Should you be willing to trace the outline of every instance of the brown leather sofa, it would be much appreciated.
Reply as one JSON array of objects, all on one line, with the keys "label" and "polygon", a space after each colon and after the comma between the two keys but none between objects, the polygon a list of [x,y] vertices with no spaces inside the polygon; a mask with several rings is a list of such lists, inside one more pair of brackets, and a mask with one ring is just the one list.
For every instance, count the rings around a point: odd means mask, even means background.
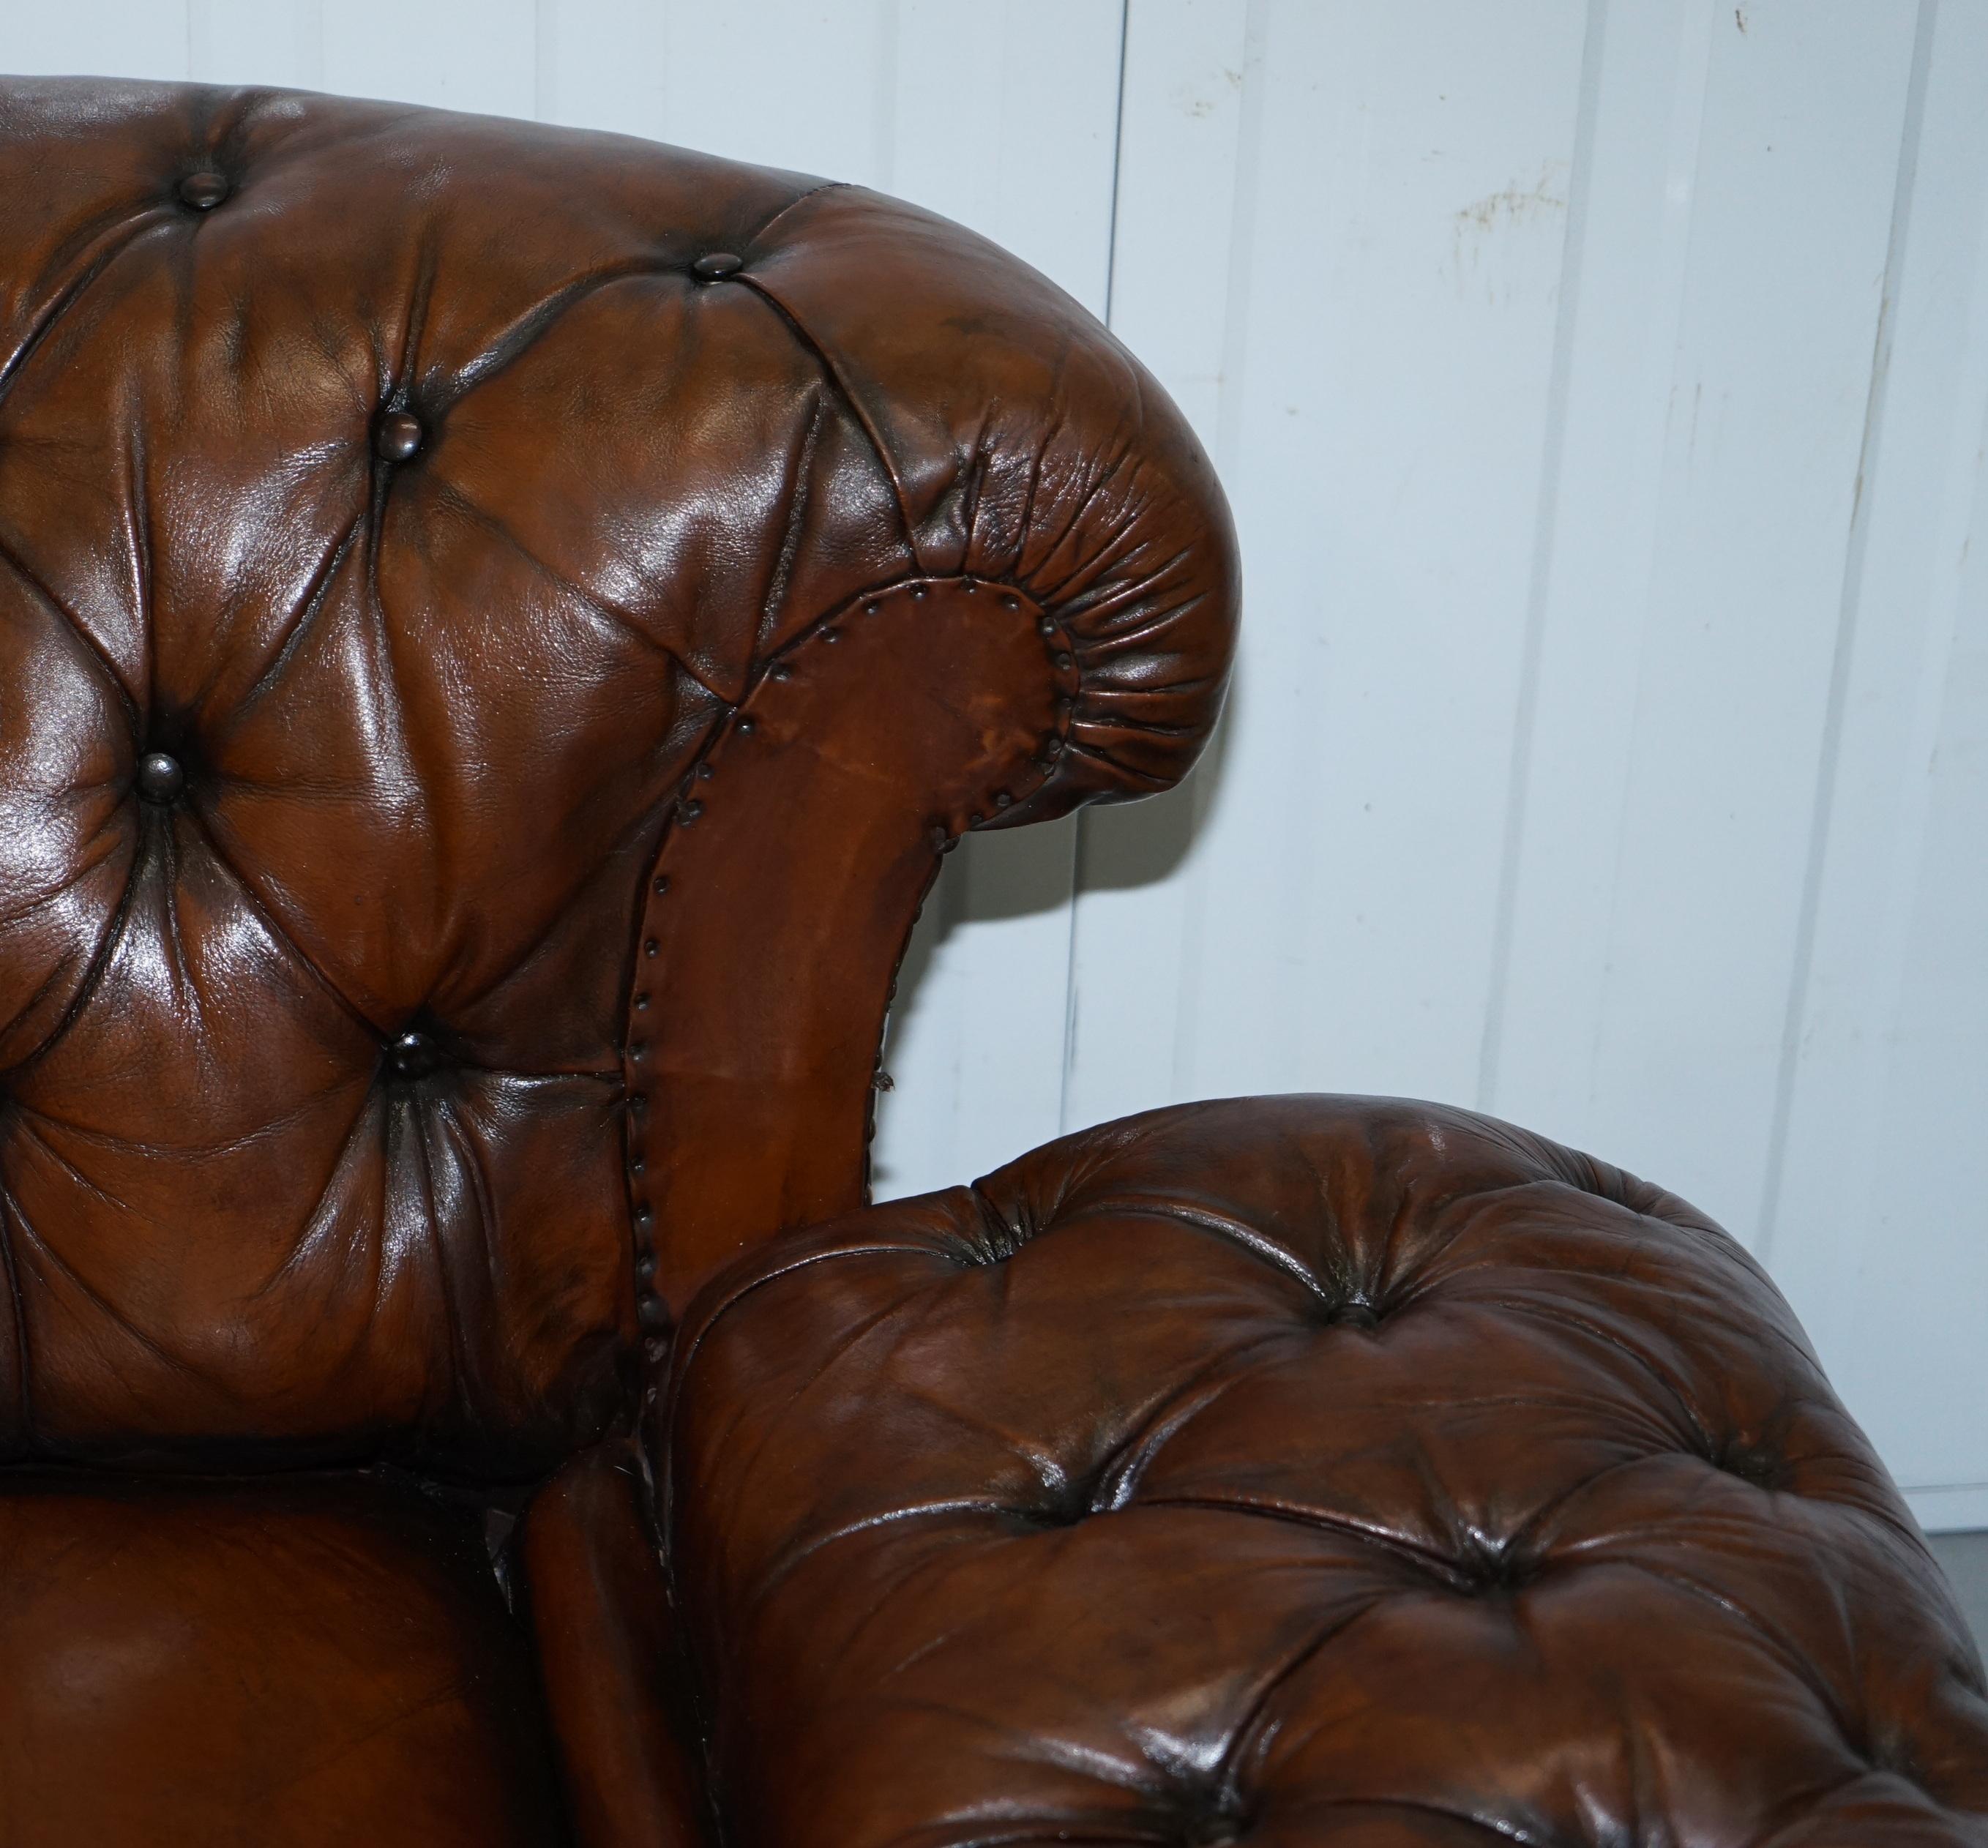
[{"label": "brown leather sofa", "polygon": [[1134,360],[1050,284],[969,233],[875,194],[614,139],[293,95],[75,82],[0,84],[0,1846],[982,1848],[1041,1843],[1796,1848],[1988,1843],[1988,1716],[1980,1662],[1899,1498],[1762,1273],[1676,1198],[1513,1128],[1434,1106],[1301,1098],[1188,1106],[1073,1137],[950,1193],[863,1206],[876,1056],[896,965],[919,901],[958,836],[1165,788],[1215,719],[1234,636],[1237,566],[1222,495],[1182,420]]}]

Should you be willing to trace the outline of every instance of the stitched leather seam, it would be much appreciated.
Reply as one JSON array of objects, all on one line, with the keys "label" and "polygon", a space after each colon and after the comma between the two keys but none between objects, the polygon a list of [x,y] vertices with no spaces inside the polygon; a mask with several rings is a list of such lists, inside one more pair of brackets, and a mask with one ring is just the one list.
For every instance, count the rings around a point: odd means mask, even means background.
[{"label": "stitched leather seam", "polygon": [[1616,1556],[1604,1563],[1650,1576],[1716,1609],[1735,1624],[1753,1634],[1780,1660],[1793,1678],[1800,1683],[1822,1706],[1848,1743],[1855,1732],[1831,1689],[1822,1679],[1814,1661],[1756,1613],[1714,1588],[1683,1574],[1666,1572],[1645,1560]]},{"label": "stitched leather seam", "polygon": [[778,317],[798,344],[810,355],[864,437],[891,488],[900,515],[906,549],[915,568],[922,569],[915,532],[901,480],[877,430],[860,407],[844,378],[824,347],[780,299],[747,272],[742,272],[734,279],[743,284]]},{"label": "stitched leather seam", "polygon": [[1278,1728],[1266,1721],[1268,1711],[1276,1694],[1321,1653],[1386,1602],[1388,1594],[1382,1592],[1350,1614],[1337,1615],[1267,1677],[1236,1726],[1219,1768],[1218,1786],[1226,1798],[1239,1805],[1243,1766],[1252,1756],[1275,1739]]},{"label": "stitched leather seam", "polygon": [[58,291],[4,367],[0,367],[0,403],[5,403],[26,365],[44,343],[59,319],[122,254],[151,229],[171,221],[171,208],[159,202],[141,208],[137,215],[128,221],[124,233],[84,267],[83,270]]},{"label": "stitched leather seam", "polygon": [[135,732],[141,721],[137,704],[113,662],[78,617],[26,564],[3,538],[0,536],[0,560],[29,590],[34,596],[71,631],[90,659],[100,669],[124,712],[127,722]]},{"label": "stitched leather seam", "polygon": [[39,1046],[9,1069],[9,1076],[16,1075],[42,1060],[69,1031],[99,988],[127,926],[146,858],[142,836],[134,846],[130,870],[114,909],[88,961],[73,997]]},{"label": "stitched leather seam", "polygon": [[0,1184],[0,1268],[8,1295],[10,1314],[15,1336],[17,1402],[16,1410],[20,1433],[30,1455],[39,1449],[33,1423],[31,1353],[25,1304],[18,1271],[13,1232],[16,1208],[11,1191]]},{"label": "stitched leather seam", "polygon": [[756,229],[749,234],[747,242],[756,244],[762,240],[780,219],[808,201],[829,191],[851,189],[853,182],[829,180],[810,187],[779,208]]},{"label": "stitched leather seam", "polygon": [[725,704],[725,696],[706,681],[678,651],[647,633],[632,615],[597,596],[554,568],[517,537],[505,519],[475,502],[452,485],[439,483],[431,490],[439,498],[511,550],[551,584],[610,624],[668,661],[674,668],[714,699]]},{"label": "stitched leather seam", "polygon": [[276,649],[229,715],[211,734],[217,744],[226,739],[277,682],[303,638],[328,601],[333,585],[357,538],[367,515],[365,506],[358,508],[319,564]]},{"label": "stitched leather seam", "polygon": [[301,964],[323,992],[369,1039],[377,1041],[380,1030],[292,938],[279,917],[268,907],[262,895],[225,850],[207,819],[189,802],[182,811],[189,825],[198,832],[216,863],[236,885],[250,911],[291,958]]}]

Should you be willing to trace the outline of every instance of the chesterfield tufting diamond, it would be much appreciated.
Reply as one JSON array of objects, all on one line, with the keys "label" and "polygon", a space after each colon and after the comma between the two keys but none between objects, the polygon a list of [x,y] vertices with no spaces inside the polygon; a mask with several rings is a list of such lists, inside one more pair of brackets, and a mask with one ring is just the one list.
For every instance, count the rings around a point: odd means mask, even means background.
[{"label": "chesterfield tufting diamond", "polygon": [[970,1190],[864,1208],[873,1073],[896,965],[921,900],[959,835],[1166,789],[1212,726],[1234,645],[1237,563],[1220,488],[1175,407],[1112,337],[1039,275],[960,228],[867,191],[614,138],[294,94],[67,80],[0,82],[0,1835],[4,1848],[578,1843],[583,1848],[935,1848],[1059,1841],[1593,1844],[1698,1848],[1988,1842],[1988,1721],[1979,1664],[1905,1512],[1762,1275],[1681,1202],[1512,1130],[1430,1107],[1287,1100],[1190,1107],[1056,1144]]}]

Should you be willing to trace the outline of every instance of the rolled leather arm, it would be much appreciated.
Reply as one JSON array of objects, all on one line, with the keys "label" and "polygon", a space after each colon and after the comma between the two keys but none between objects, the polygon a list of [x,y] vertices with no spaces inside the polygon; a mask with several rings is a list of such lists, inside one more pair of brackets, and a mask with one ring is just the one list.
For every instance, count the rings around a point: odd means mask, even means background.
[{"label": "rolled leather arm", "polygon": [[990,242],[930,213],[860,188],[832,186],[810,193],[779,219],[747,274],[819,356],[887,469],[918,570],[935,577],[1002,581],[1023,591],[1043,613],[1075,663],[1074,707],[1060,729],[1068,745],[1046,782],[991,823],[1039,819],[1093,799],[1118,799],[1168,787],[1185,771],[1212,725],[1229,669],[1239,593],[1237,556],[1226,502],[1208,461],[1178,410],[1138,362],[1070,296]]},{"label": "rolled leather arm", "polygon": [[[1185,772],[1215,722],[1234,647],[1239,592],[1236,540],[1219,484],[1178,408],[1104,326],[1041,275],[958,225],[859,188],[827,185],[804,192],[744,244],[730,281],[763,300],[823,381],[830,413],[796,439],[796,476],[820,478],[789,503],[792,569],[817,586],[773,632],[733,713],[714,737],[658,866],[642,936],[678,990],[656,1065],[629,1078],[659,1093],[643,1147],[670,1239],[659,1254],[659,1290],[674,1309],[749,1240],[843,1211],[860,1201],[885,1004],[915,915],[944,853],[964,831],[1056,816],[1089,799],[1125,799],[1165,789]],[[880,519],[903,553],[888,563]]]}]

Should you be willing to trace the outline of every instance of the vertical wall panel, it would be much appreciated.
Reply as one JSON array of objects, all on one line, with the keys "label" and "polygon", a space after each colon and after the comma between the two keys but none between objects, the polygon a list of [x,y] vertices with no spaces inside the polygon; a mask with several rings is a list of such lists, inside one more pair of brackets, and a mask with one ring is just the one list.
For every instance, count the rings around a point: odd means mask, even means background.
[{"label": "vertical wall panel", "polygon": [[1928,8],[1909,134],[1874,431],[1853,561],[1832,754],[1817,818],[1812,929],[1783,1055],[1785,1119],[1763,1225],[1762,1251],[1804,1315],[1834,1377],[1929,1520],[1988,1525],[1987,1247],[1981,1201],[1988,1201],[1988,562],[1980,556],[1988,532],[1988,122],[1979,105],[1988,79],[1988,12],[1952,5]]},{"label": "vertical wall panel", "polygon": [[1481,1058],[1477,1100],[1487,1110],[1537,1121],[1577,1142],[1590,1132],[1593,1035],[1603,1008],[1628,776],[1628,718],[1635,711],[1650,583],[1659,546],[1665,454],[1700,175],[1700,147],[1712,38],[1727,23],[1723,8],[1701,0],[1653,8],[1598,2],[1588,55],[1594,91],[1583,166],[1571,183],[1580,229],[1566,280],[1560,414],[1543,495],[1526,683],[1510,769],[1494,992]]},{"label": "vertical wall panel", "polygon": [[478,0],[468,8],[458,0],[338,0],[323,8],[323,83],[333,91],[468,111],[529,117],[535,113],[537,88],[536,8],[533,0]]},{"label": "vertical wall panel", "polygon": [[5,0],[0,5],[0,69],[13,73],[59,75],[90,74],[165,79],[184,79],[188,73],[188,23],[186,0],[90,0],[88,4],[48,5],[39,0]]},{"label": "vertical wall panel", "polygon": [[674,140],[721,155],[864,183],[882,183],[888,174],[896,86],[891,69],[899,0],[657,0],[663,22],[662,50],[665,132]]},{"label": "vertical wall panel", "polygon": [[546,120],[662,140],[672,138],[666,112],[664,73],[665,12],[659,0],[539,0],[536,86],[537,113]]},{"label": "vertical wall panel", "polygon": [[[1128,12],[1111,319],[1114,331],[1149,365],[1179,403],[1226,475],[1237,461],[1225,422],[1245,387],[1246,200],[1254,194],[1262,126],[1263,32],[1246,0],[1136,0]],[[1200,989],[1199,955],[1215,830],[1208,806],[1222,787],[1246,806],[1249,795],[1222,773],[1230,740],[1223,735],[1182,790],[1167,799],[1092,810],[1078,817],[1080,883],[1072,945],[1070,1041],[1062,1127],[1079,1127],[1194,1094],[1192,1053]]]},{"label": "vertical wall panel", "polygon": [[268,0],[188,0],[188,74],[200,82],[318,88],[324,85],[324,0],[294,0],[288,5],[271,5]]},{"label": "vertical wall panel", "polygon": [[[1652,563],[1581,588],[1638,605],[1634,687],[1557,683],[1564,698],[1540,704],[1531,756],[1537,782],[1598,779],[1612,800],[1584,805],[1579,830],[1530,811],[1513,986],[1504,1013],[1507,1061],[1493,1090],[1499,1106],[1652,1173],[1750,1236],[1760,1205],[1871,390],[1917,12],[1916,0],[1779,0],[1740,8],[1714,4],[1702,103],[1683,106],[1699,122],[1676,337],[1667,366],[1642,368],[1629,383],[1665,394]],[[1608,867],[1605,924],[1590,904],[1577,938],[1564,928],[1560,895],[1566,868]],[[1552,608],[1547,654],[1586,612],[1563,601]],[[1625,382],[1600,377],[1606,417],[1621,400]],[[1615,202],[1597,194],[1589,221],[1612,215]]]},{"label": "vertical wall panel", "polygon": [[[1138,252],[1230,248],[1239,292],[1226,306],[1215,438],[1245,542],[1249,617],[1226,741],[1207,775],[1205,832],[1185,874],[1199,886],[1181,935],[1190,959],[1174,1079],[1188,1093],[1310,1087],[1466,1093],[1475,1081],[1488,985],[1503,787],[1516,702],[1586,21],[1578,4],[1442,8],[1441,30],[1415,9],[1262,0],[1249,9],[1236,167],[1244,188],[1232,226],[1183,221],[1165,189],[1129,175],[1121,204],[1120,248],[1151,299],[1121,292],[1121,324],[1165,313],[1165,265]],[[1117,948],[1100,931],[1080,942],[1076,1068],[1087,1114],[1151,1097],[1151,1080],[1111,1063],[1114,1044],[1152,1033],[1142,1010],[1178,1005],[1134,979],[1094,995],[1090,970]],[[1189,34],[1178,76],[1143,76],[1134,110],[1164,110],[1209,57]],[[1134,8],[1134,43],[1163,27],[1166,9]],[[1101,859],[1117,817],[1093,817]]]},{"label": "vertical wall panel", "polygon": [[[1123,14],[1117,0],[1013,0],[975,7],[900,0],[887,184],[905,196],[985,231],[1039,267],[1095,313],[1104,313],[1109,277]],[[877,1191],[885,1198],[967,1178],[1057,1133],[1061,1123],[1076,822],[968,839],[953,853],[909,954],[885,1059],[898,1087],[882,1100],[875,1156]]]}]

